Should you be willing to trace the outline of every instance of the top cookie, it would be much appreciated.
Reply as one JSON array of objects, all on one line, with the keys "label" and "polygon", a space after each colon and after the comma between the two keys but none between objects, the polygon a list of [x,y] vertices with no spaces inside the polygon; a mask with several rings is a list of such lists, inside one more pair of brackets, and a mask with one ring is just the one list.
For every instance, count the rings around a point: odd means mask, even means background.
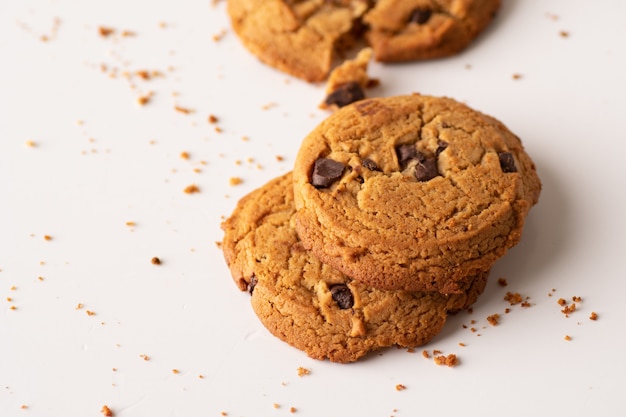
[{"label": "top cookie", "polygon": [[448,313],[465,308],[474,303],[485,287],[488,273],[483,273],[474,278],[472,287],[463,293],[448,296],[434,292],[384,291],[369,287],[352,279],[324,264],[303,248],[292,225],[295,212],[292,175],[289,173],[274,179],[241,199],[232,214],[221,226],[224,230],[223,251],[234,280],[241,290],[250,292],[253,309],[265,327],[276,336],[317,359],[327,358],[335,362],[352,362],[371,351],[396,344],[405,347],[415,347],[430,341],[444,326]]},{"label": "top cookie", "polygon": [[365,36],[375,52],[376,60],[386,62],[409,61],[442,57],[455,54],[467,47],[472,40],[491,22],[500,6],[500,0],[379,0],[363,19],[368,27]]},{"label": "top cookie", "polygon": [[304,140],[296,159],[293,173],[296,209],[296,229],[304,245],[321,260],[356,280],[378,288],[460,293],[470,285],[469,277],[489,269],[497,259],[520,240],[525,218],[531,206],[538,201],[541,185],[533,162],[525,152],[520,140],[500,122],[451,99],[414,95],[366,99],[339,109],[314,129]]}]

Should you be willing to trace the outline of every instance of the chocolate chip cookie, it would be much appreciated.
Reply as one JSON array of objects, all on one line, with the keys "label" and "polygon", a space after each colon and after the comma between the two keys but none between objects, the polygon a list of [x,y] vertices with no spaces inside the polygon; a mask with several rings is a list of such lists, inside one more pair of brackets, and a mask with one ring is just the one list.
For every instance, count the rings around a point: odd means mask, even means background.
[{"label": "chocolate chip cookie", "polygon": [[375,60],[387,62],[410,61],[443,57],[455,54],[466,48],[483,30],[491,22],[500,6],[500,0],[379,0],[363,19],[368,28],[364,36],[375,51]]},{"label": "chocolate chip cookie", "polygon": [[448,312],[465,308],[474,302],[483,290],[487,280],[487,272],[482,272],[472,280],[473,284],[465,293],[448,296],[433,292],[384,291],[372,288],[351,279],[329,266],[322,263],[302,246],[293,227],[295,208],[293,198],[293,180],[290,172],[275,179],[241,199],[232,214],[222,225],[225,234],[222,247],[234,281],[240,289],[251,294],[252,307],[264,326],[277,337],[306,352],[310,357],[344,363],[354,361],[371,351],[393,345],[413,347],[426,343],[443,328]]},{"label": "chocolate chip cookie", "polygon": [[465,48],[491,21],[499,7],[501,0],[262,0],[228,0],[228,11],[233,29],[247,49],[265,63],[284,72],[311,82],[318,82],[326,79],[335,59],[343,60],[343,55],[355,45],[364,41],[373,48],[376,61],[393,62],[435,58],[454,54]]},{"label": "chocolate chip cookie", "polygon": [[297,210],[295,227],[305,248],[312,251],[316,257],[354,279],[376,288],[449,293],[463,293],[471,284],[471,277],[486,271],[510,248],[520,240],[527,212],[538,201],[541,186],[534,164],[523,148],[521,141],[500,122],[451,99],[414,95],[366,99],[339,109],[319,125],[304,139],[296,159],[293,173],[295,200]]}]

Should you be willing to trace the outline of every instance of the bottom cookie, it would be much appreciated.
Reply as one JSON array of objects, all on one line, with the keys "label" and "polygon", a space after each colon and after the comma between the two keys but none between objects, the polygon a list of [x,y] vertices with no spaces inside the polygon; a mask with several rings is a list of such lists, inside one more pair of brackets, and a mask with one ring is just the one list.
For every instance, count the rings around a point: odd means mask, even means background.
[{"label": "bottom cookie", "polygon": [[425,344],[441,331],[449,313],[464,309],[474,303],[485,288],[488,272],[474,277],[470,289],[465,293],[449,295],[432,292],[385,291],[369,287],[351,279],[333,268],[320,262],[302,246],[293,226],[295,208],[293,199],[292,176],[288,173],[271,181],[241,199],[230,217],[221,224],[224,231],[223,249],[225,258],[235,282],[241,290],[250,292],[253,309],[263,324],[272,334],[316,359],[328,359],[334,362],[346,363],[355,361],[371,351],[390,346],[415,347]]}]

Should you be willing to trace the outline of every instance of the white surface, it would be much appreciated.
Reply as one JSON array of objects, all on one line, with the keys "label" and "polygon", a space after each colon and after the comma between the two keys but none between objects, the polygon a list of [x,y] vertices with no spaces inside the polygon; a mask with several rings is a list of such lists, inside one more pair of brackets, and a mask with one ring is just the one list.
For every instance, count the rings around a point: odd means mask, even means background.
[{"label": "white surface", "polygon": [[[222,239],[220,223],[240,197],[290,168],[302,137],[327,115],[316,107],[323,97],[323,85],[310,85],[267,68],[246,52],[228,26],[224,1],[144,1],[0,0],[0,416],[98,416],[106,403],[118,417],[179,416],[258,416],[277,415],[316,416],[410,416],[421,415],[528,416],[538,415],[615,416],[623,411],[626,270],[624,245],[626,198],[624,189],[626,36],[626,1],[506,0],[496,21],[468,50],[452,59],[392,66],[371,65],[371,73],[383,83],[369,95],[390,95],[414,92],[451,96],[500,119],[519,135],[537,164],[544,186],[540,202],[531,212],[522,242],[495,266],[488,289],[470,314],[452,316],[443,332],[425,348],[459,355],[460,367],[440,367],[416,353],[391,348],[356,364],[342,365],[313,360],[270,335],[253,315],[248,296],[235,288],[216,242]],[[507,290],[530,296],[531,308],[513,307],[494,328],[485,319],[509,306],[502,298]],[[163,72],[163,76],[147,81],[108,74],[147,69]],[[556,299],[582,296],[579,309],[566,319]],[[153,91],[150,104],[138,107],[135,98]],[[107,39],[98,35],[99,25],[118,30]],[[202,192],[188,195],[182,189],[196,183]],[[195,110],[187,115],[173,110],[176,105]],[[496,278],[507,277],[509,287],[499,288]],[[230,186],[229,177],[242,177],[242,185]],[[206,122],[210,113],[220,118],[216,126]],[[309,376],[298,377],[300,366],[312,370]],[[477,332],[462,328],[474,319]],[[164,261],[159,267],[150,263],[155,255]],[[121,37],[122,30],[132,30],[137,36]],[[596,322],[588,319],[593,310],[600,316]]]}]

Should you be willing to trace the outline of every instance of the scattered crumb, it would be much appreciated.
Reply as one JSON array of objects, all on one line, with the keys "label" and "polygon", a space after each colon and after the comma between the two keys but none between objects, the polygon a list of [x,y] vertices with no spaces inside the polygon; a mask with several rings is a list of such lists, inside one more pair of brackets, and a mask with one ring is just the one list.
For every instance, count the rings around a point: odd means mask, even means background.
[{"label": "scattered crumb", "polygon": [[49,235],[45,235],[43,236],[44,240],[48,241],[52,240],[52,237]]},{"label": "scattered crumb", "polygon": [[22,404],[20,407],[20,409],[28,409],[28,406],[26,404]]},{"label": "scattered crumb", "polygon": [[197,185],[193,184],[191,184],[183,189],[183,192],[187,194],[199,193],[200,191],[199,187]]},{"label": "scattered crumb", "polygon": [[150,359],[150,357],[148,355],[144,354],[140,354],[139,356],[145,361],[149,361]]},{"label": "scattered crumb", "polygon": [[310,369],[305,368],[303,367],[299,367],[297,370],[298,376],[301,377],[306,375],[310,375],[311,372]]},{"label": "scattered crumb", "polygon": [[226,34],[227,33],[226,29],[222,29],[219,33],[213,35],[212,38],[214,42],[220,41]]},{"label": "scattered crumb", "polygon": [[564,38],[570,37],[569,36],[569,32],[564,30],[561,30],[559,33],[559,35]]},{"label": "scattered crumb", "polygon": [[154,257],[151,259],[151,263],[155,265],[160,265],[161,263],[161,262],[160,258],[156,257]]},{"label": "scattered crumb", "polygon": [[450,354],[446,356],[442,355],[435,356],[434,359],[435,364],[440,365],[444,365],[449,367],[453,367],[459,364],[459,360],[455,354]]},{"label": "scattered crumb", "polygon": [[573,303],[569,305],[564,307],[561,311],[566,317],[569,317],[569,314],[573,313],[576,309],[576,305],[577,304]]},{"label": "scattered crumb", "polygon": [[512,76],[512,77],[514,80],[518,80],[522,78],[522,75],[518,73],[514,73]]},{"label": "scattered crumb", "polygon": [[9,307],[11,311],[12,310],[17,310],[17,307],[14,305],[13,305]]},{"label": "scattered crumb", "polygon": [[98,28],[98,32],[100,36],[104,37],[108,37],[113,34],[115,33],[115,29],[109,27],[101,26],[99,27]]},{"label": "scattered crumb", "polygon": [[229,414],[227,412],[223,411],[220,413],[222,416],[226,416]]},{"label": "scattered crumb", "polygon": [[174,107],[175,111],[185,114],[189,114],[194,112],[192,111],[194,110],[180,106],[176,106]]},{"label": "scattered crumb", "polygon": [[564,340],[569,341],[573,340],[572,339],[571,336],[567,335],[565,335]]},{"label": "scattered crumb", "polygon": [[180,153],[180,158],[187,160],[191,157],[190,156],[188,152],[184,151]]},{"label": "scattered crumb", "polygon": [[86,314],[89,316],[95,316],[96,314],[95,312],[90,310],[86,310]]},{"label": "scattered crumb", "polygon": [[457,344],[461,347],[465,347],[467,345],[465,343],[461,342],[460,342]]},{"label": "scattered crumb", "polygon": [[198,377],[200,379],[204,379],[204,375],[203,374],[199,374]]},{"label": "scattered crumb", "polygon": [[556,302],[561,306],[565,306],[567,303],[567,301],[565,299],[561,298]]},{"label": "scattered crumb", "polygon": [[510,303],[510,305],[514,305],[519,304],[523,302],[523,300],[522,296],[518,293],[507,292],[504,298],[504,300]]},{"label": "scattered crumb", "polygon": [[208,122],[212,124],[213,124],[217,123],[219,119],[214,115],[212,114],[211,113],[208,117]]},{"label": "scattered crumb", "polygon": [[25,146],[30,148],[34,148],[37,147],[37,143],[31,140],[27,140],[26,142],[25,140]]},{"label": "scattered crumb", "polygon": [[291,413],[295,413],[297,410],[296,408],[292,406],[291,408],[290,406],[290,411]]},{"label": "scattered crumb", "polygon": [[442,352],[440,350],[436,349],[434,350],[433,351],[433,355],[440,355]]},{"label": "scattered crumb", "polygon": [[509,284],[508,283],[506,279],[507,278],[500,277],[502,278],[498,278],[497,282],[499,286],[504,287],[505,287]]},{"label": "scattered crumb", "polygon": [[77,310],[82,309],[84,305],[82,303],[78,303],[76,307],[74,308]]},{"label": "scattered crumb", "polygon": [[243,181],[240,177],[231,177],[229,180],[229,184],[232,186],[240,185]]},{"label": "scattered crumb", "polygon": [[134,221],[128,221],[124,224],[129,227],[133,227],[137,225],[136,224]]},{"label": "scattered crumb", "polygon": [[277,103],[271,102],[261,106],[262,110],[268,110],[272,108],[277,106]]},{"label": "scattered crumb", "polygon": [[280,162],[284,160],[284,157],[280,155],[276,155],[276,157],[275,157],[278,162]]},{"label": "scattered crumb", "polygon": [[495,326],[499,323],[500,315],[496,313],[487,317],[487,321],[493,326]]},{"label": "scattered crumb", "polygon": [[280,404],[276,403],[273,403],[272,405],[274,409],[276,409],[280,408]]},{"label": "scattered crumb", "polygon": [[599,315],[595,312],[591,312],[589,319],[595,321],[597,320],[598,316]]},{"label": "scattered crumb", "polygon": [[103,405],[101,411],[102,414],[107,417],[111,417],[114,415],[113,413],[107,405]]},{"label": "scattered crumb", "polygon": [[138,105],[143,106],[147,105],[150,102],[152,94],[146,94],[148,95],[143,95],[138,97],[137,100],[136,99]]},{"label": "scattered crumb", "polygon": [[406,386],[402,384],[397,384],[395,387],[396,390],[398,391],[402,391],[406,389]]},{"label": "scattered crumb", "polygon": [[578,296],[573,296],[572,299],[575,302],[580,302],[578,303],[582,302],[582,298]]},{"label": "scattered crumb", "polygon": [[172,373],[174,374],[178,374],[181,372],[177,369],[172,369]]}]

